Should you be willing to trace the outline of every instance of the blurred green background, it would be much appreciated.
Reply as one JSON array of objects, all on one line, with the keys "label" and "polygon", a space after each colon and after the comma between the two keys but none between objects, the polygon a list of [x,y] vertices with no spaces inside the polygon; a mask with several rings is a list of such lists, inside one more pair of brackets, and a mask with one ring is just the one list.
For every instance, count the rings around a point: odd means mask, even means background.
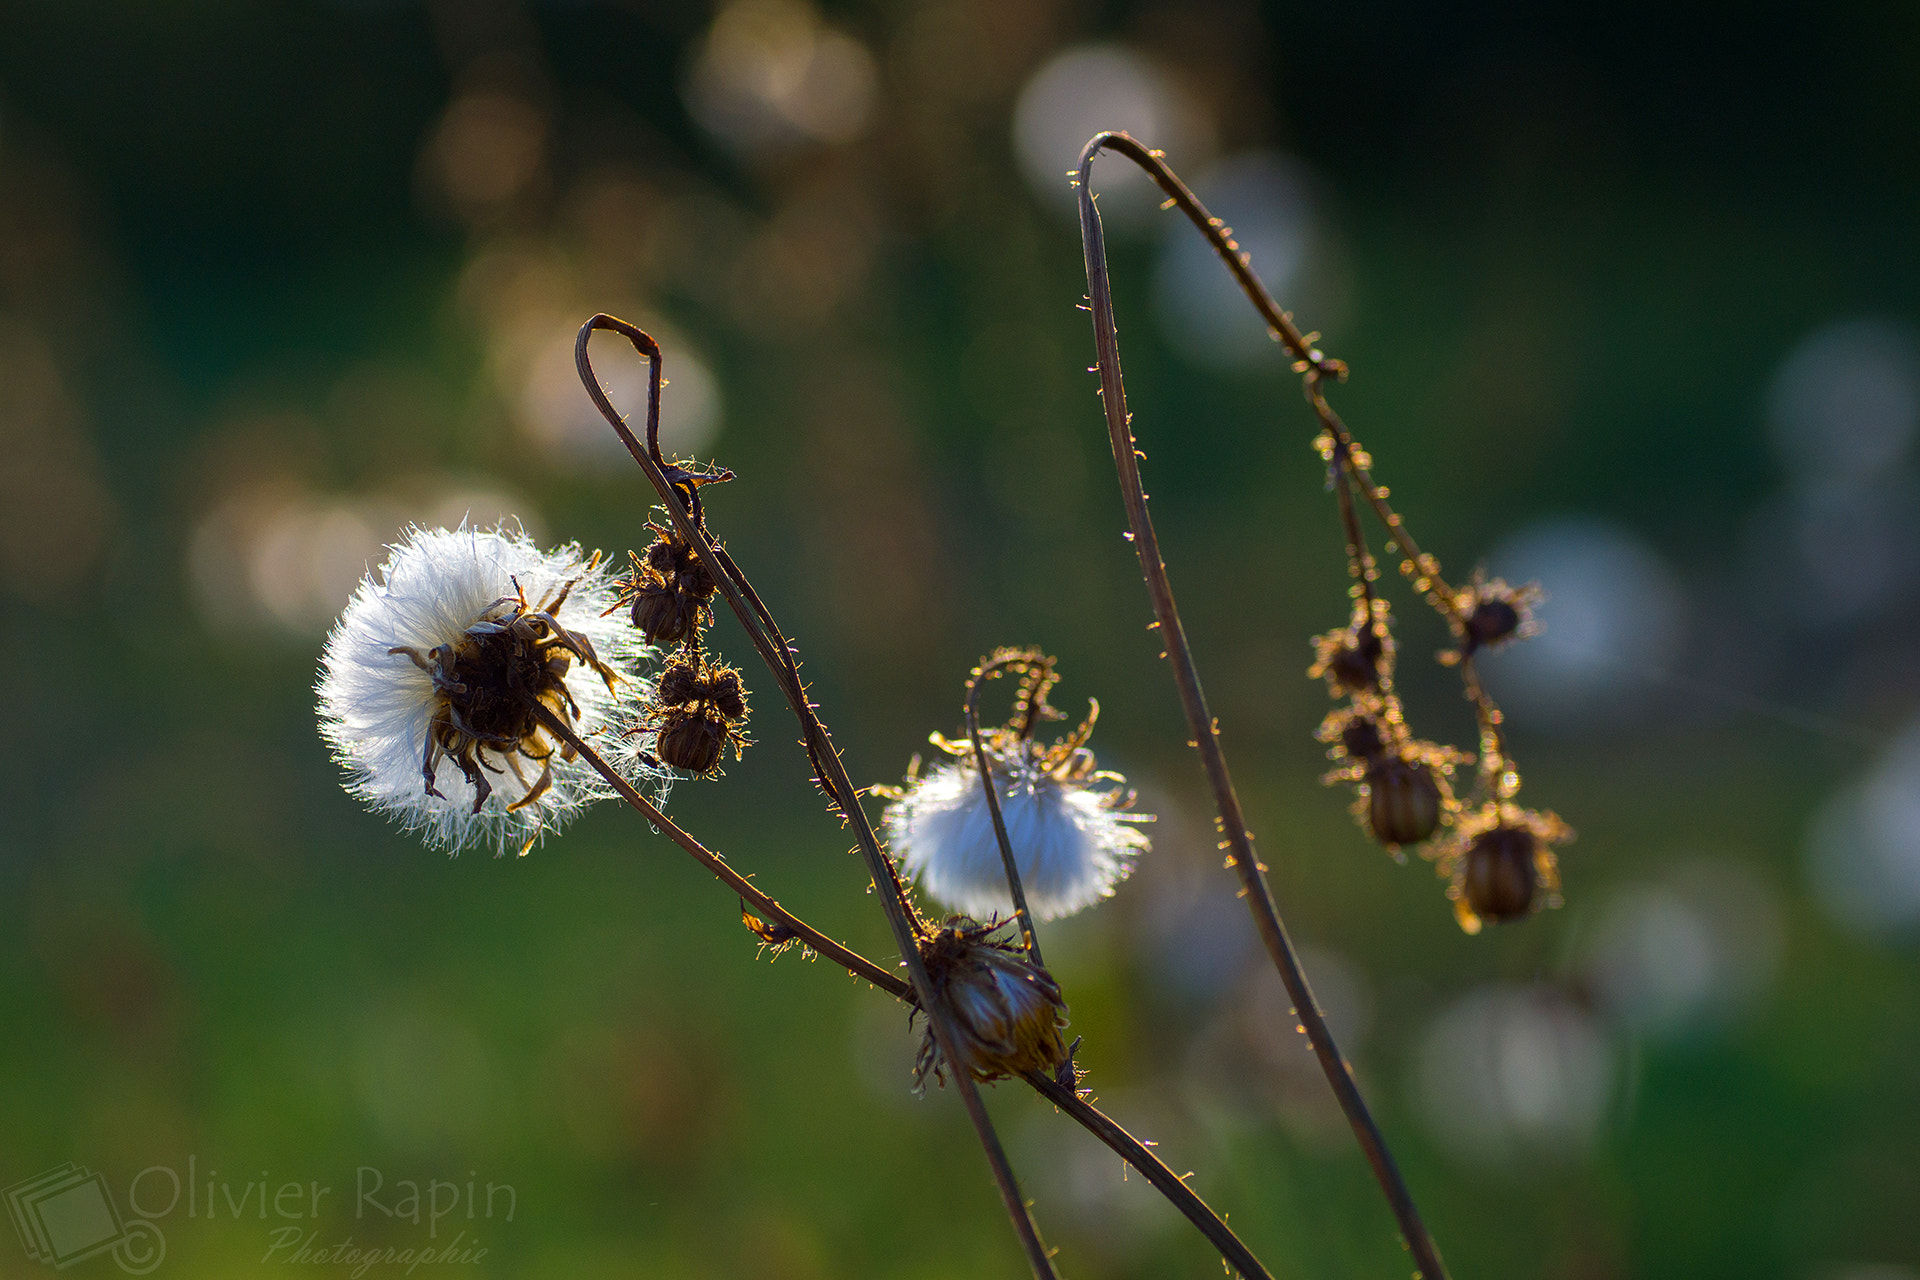
[{"label": "blurred green background", "polygon": [[[1920,12],[1905,4],[1557,7],[1191,3],[563,0],[15,0],[0,6],[0,579],[11,729],[0,746],[0,1186],[70,1161],[103,1172],[122,1212],[159,1211],[192,1161],[197,1207],[160,1216],[167,1276],[278,1274],[249,1184],[326,1184],[316,1243],[420,1247],[430,1227],[353,1209],[356,1177],[480,1185],[480,1215],[448,1219],[490,1252],[467,1273],[510,1276],[1015,1276],[1023,1265],[954,1097],[909,1095],[912,1040],[897,1006],[824,965],[759,957],[731,896],[629,815],[603,807],[525,859],[441,858],[353,804],[316,736],[310,691],[326,626],[402,525],[519,515],[539,537],[620,551],[645,544],[649,496],[572,379],[573,330],[600,309],[654,328],[667,348],[669,441],[740,474],[709,497],[710,520],[794,636],[856,779],[895,782],[931,730],[957,731],[965,670],[996,644],[1039,643],[1064,660],[1061,707],[1102,700],[1097,750],[1141,788],[1156,845],[1112,902],[1046,931],[1095,1089],[1285,1277],[1404,1276],[1389,1217],[1320,1082],[1213,848],[1206,797],[1155,642],[1105,451],[1066,170],[1095,128],[1126,127],[1159,146],[1241,236],[1273,288],[1354,372],[1335,397],[1420,537],[1459,578],[1476,565],[1547,586],[1546,634],[1491,666],[1532,802],[1569,819],[1564,908],[1466,938],[1427,865],[1392,863],[1325,788],[1307,638],[1344,620],[1341,540],[1295,380],[1182,228],[1104,165],[1124,358],[1167,559],[1282,908],[1456,1277],[1918,1277],[1920,1194],[1920,513],[1913,442],[1920,409]],[[770,697],[761,696],[754,750],[720,782],[679,785],[671,812],[806,917],[889,962],[885,922]],[[1067,1276],[1217,1276],[1218,1258],[1111,1155],[1020,1087],[989,1099]],[[1472,732],[1432,617],[1399,595],[1405,691],[1419,733],[1459,742]],[[637,406],[640,368],[604,346],[615,397]],[[0,1278],[48,1273],[4,1236]],[[485,1216],[485,1184],[514,1187],[515,1217]]]}]

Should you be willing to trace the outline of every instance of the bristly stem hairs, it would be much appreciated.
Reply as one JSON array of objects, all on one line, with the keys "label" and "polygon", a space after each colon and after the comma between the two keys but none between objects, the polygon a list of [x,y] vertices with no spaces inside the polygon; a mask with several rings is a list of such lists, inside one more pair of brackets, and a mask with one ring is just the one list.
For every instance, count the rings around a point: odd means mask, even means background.
[{"label": "bristly stem hairs", "polygon": [[[1082,152],[1075,177],[1102,403],[1133,542],[1152,604],[1157,627],[1216,806],[1218,827],[1229,866],[1236,872],[1256,928],[1288,992],[1300,1024],[1386,1198],[1423,1280],[1444,1280],[1447,1272],[1414,1200],[1326,1022],[1277,909],[1230,774],[1148,512],[1138,464],[1140,458],[1126,405],[1103,232],[1090,181],[1093,159],[1108,149],[1138,164],[1206,236],[1289,352],[1306,381],[1307,395],[1343,457],[1350,455],[1353,444],[1318,390],[1323,379],[1343,377],[1346,367],[1317,350],[1263,289],[1223,227],[1157,155],[1125,133],[1102,132],[1091,139]],[[1404,537],[1396,516],[1388,522],[1397,539]]]}]

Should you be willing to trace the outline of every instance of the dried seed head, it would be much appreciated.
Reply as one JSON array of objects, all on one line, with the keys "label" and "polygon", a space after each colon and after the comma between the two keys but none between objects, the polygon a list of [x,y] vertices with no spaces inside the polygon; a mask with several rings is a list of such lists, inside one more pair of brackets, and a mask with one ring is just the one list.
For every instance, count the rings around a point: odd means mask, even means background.
[{"label": "dried seed head", "polygon": [[1487,580],[1477,571],[1471,583],[1454,595],[1452,603],[1461,629],[1459,647],[1441,655],[1443,661],[1456,662],[1484,648],[1493,647],[1514,639],[1524,639],[1538,632],[1539,625],[1533,614],[1534,607],[1545,597],[1537,585],[1514,588],[1499,579]]},{"label": "dried seed head", "polygon": [[622,603],[631,603],[633,625],[651,642],[662,646],[679,643],[698,626],[710,620],[709,603],[718,588],[691,545],[678,541],[671,532],[652,525],[657,535],[643,557],[630,555],[632,570],[623,583]]},{"label": "dried seed head", "polygon": [[1393,649],[1389,628],[1391,619],[1384,601],[1375,601],[1371,619],[1363,601],[1356,604],[1355,616],[1347,626],[1314,638],[1315,661],[1308,671],[1309,678],[1325,678],[1333,695],[1337,697],[1379,692],[1391,674]]},{"label": "dried seed head", "polygon": [[664,706],[671,707],[680,706],[696,700],[701,696],[699,667],[694,663],[681,658],[667,665],[658,682],[658,700]]},{"label": "dried seed head", "polygon": [[[1120,774],[1098,769],[1093,752],[1084,746],[1092,722],[1050,748],[1007,729],[983,730],[983,741],[1029,908],[1040,921],[1074,914],[1111,895],[1150,842],[1138,826],[1153,819],[1130,811],[1135,797]],[[936,733],[930,740],[951,758],[909,778],[883,816],[889,844],[920,887],[944,904],[978,916],[1013,912],[1002,856],[969,739],[950,740]]]},{"label": "dried seed head", "polygon": [[[1034,1070],[1052,1076],[1069,1057],[1063,1034],[1067,1010],[1058,984],[1046,970],[1033,964],[1017,946],[991,938],[999,925],[979,923],[967,917],[954,917],[936,932],[921,939],[919,947],[936,999],[948,1015],[957,1040],[958,1065],[983,1083]],[[915,1068],[916,1087],[923,1088],[929,1072],[942,1083],[951,1068],[930,1025],[924,1035]]]},{"label": "dried seed head", "polygon": [[748,711],[739,673],[733,668],[683,656],[670,663],[659,678],[656,704],[632,731],[655,733],[655,753],[664,763],[702,775],[716,770],[725,747],[733,746],[736,759],[747,742],[737,727]]},{"label": "dried seed head", "polygon": [[666,646],[679,643],[693,630],[700,616],[701,605],[665,582],[657,580],[633,583],[627,590],[631,600],[631,619],[634,627],[652,644]]},{"label": "dried seed head", "polygon": [[747,710],[745,695],[738,672],[730,668],[722,668],[712,675],[708,682],[708,694],[717,710],[728,719],[737,720],[746,716]]},{"label": "dried seed head", "polygon": [[733,730],[726,720],[710,710],[697,705],[691,709],[675,707],[664,712],[656,738],[655,753],[663,763],[696,774],[706,774],[718,768],[725,746],[734,738]]},{"label": "dried seed head", "polygon": [[1448,894],[1454,900],[1456,916],[1465,932],[1478,933],[1486,921],[1500,922],[1523,917],[1542,905],[1559,906],[1559,879],[1554,846],[1572,840],[1574,832],[1553,813],[1523,810],[1510,803],[1490,802],[1463,820],[1436,857],[1438,871],[1450,879]]},{"label": "dried seed head", "polygon": [[1480,918],[1500,922],[1528,913],[1531,908],[1538,880],[1534,861],[1538,843],[1528,829],[1499,827],[1480,835],[1464,853],[1461,874],[1463,901]]},{"label": "dried seed head", "polygon": [[[645,684],[615,673],[634,664],[645,652],[635,633],[605,616],[615,608],[615,584],[597,556],[585,557],[576,545],[544,553],[518,532],[465,528],[409,531],[378,572],[363,581],[328,640],[319,687],[321,731],[353,776],[348,789],[438,844],[456,850],[476,843],[523,851],[593,800],[611,794],[593,770],[547,728],[543,713],[589,738],[622,717]],[[632,781],[652,785],[660,771],[635,760],[618,762]]]},{"label": "dried seed head", "polygon": [[1385,742],[1377,722],[1371,716],[1355,716],[1342,730],[1340,740],[1343,749],[1349,755],[1358,759],[1370,761],[1384,750]]},{"label": "dried seed head", "polygon": [[1439,771],[1426,760],[1397,755],[1383,758],[1369,766],[1365,778],[1368,793],[1366,814],[1368,825],[1374,837],[1391,849],[1422,842],[1433,835],[1443,814],[1443,785]]}]

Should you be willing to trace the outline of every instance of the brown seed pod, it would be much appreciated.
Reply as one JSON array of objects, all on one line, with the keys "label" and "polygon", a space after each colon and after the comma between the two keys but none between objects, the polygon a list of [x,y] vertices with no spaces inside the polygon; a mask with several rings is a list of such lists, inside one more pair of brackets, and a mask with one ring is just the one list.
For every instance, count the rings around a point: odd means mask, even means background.
[{"label": "brown seed pod", "polygon": [[1450,879],[1449,894],[1461,927],[1470,934],[1478,933],[1486,921],[1500,922],[1521,918],[1542,906],[1559,906],[1559,878],[1555,847],[1573,839],[1573,830],[1551,812],[1524,810],[1509,801],[1491,801],[1459,820],[1452,834],[1436,854],[1437,871]]},{"label": "brown seed pod", "polygon": [[682,658],[667,665],[658,682],[657,691],[658,700],[663,706],[676,707],[695,701],[704,695],[700,669],[693,663]]},{"label": "brown seed pod", "polygon": [[1456,630],[1460,643],[1458,648],[1441,654],[1443,662],[1456,662],[1484,648],[1495,647],[1511,640],[1527,638],[1540,630],[1532,610],[1544,597],[1537,584],[1514,588],[1501,579],[1488,580],[1477,572],[1472,582],[1453,596],[1453,610],[1459,620]]},{"label": "brown seed pod", "polygon": [[717,768],[724,749],[735,736],[731,727],[724,719],[708,710],[697,706],[693,709],[673,708],[666,711],[656,738],[655,753],[665,764],[697,774],[705,774]]},{"label": "brown seed pod", "polygon": [[702,606],[667,583],[657,580],[639,584],[630,589],[632,601],[631,622],[651,643],[664,646],[679,643],[690,633],[699,618]]},{"label": "brown seed pod", "polygon": [[1538,885],[1536,865],[1537,840],[1529,829],[1502,826],[1481,834],[1466,850],[1460,872],[1463,900],[1478,917],[1503,922],[1526,914],[1531,910]]},{"label": "brown seed pod", "polygon": [[1368,790],[1366,819],[1373,836],[1391,849],[1423,842],[1437,830],[1443,810],[1443,794],[1439,775],[1432,765],[1422,760],[1393,756],[1378,760],[1368,768],[1365,779]]},{"label": "brown seed pod", "polygon": [[739,720],[747,715],[747,707],[744,690],[738,672],[730,668],[720,668],[711,675],[707,683],[707,695],[721,714],[731,720]]}]

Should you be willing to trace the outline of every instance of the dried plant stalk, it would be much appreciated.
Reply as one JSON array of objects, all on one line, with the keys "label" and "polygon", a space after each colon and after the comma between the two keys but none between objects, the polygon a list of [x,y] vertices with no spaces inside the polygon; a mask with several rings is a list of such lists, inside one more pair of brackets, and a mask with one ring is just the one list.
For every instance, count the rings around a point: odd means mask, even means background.
[{"label": "dried plant stalk", "polygon": [[1125,133],[1100,133],[1090,140],[1081,156],[1077,176],[1079,208],[1102,403],[1132,537],[1189,728],[1215,800],[1221,837],[1259,934],[1281,978],[1323,1072],[1387,1200],[1423,1280],[1445,1280],[1447,1273],[1413,1198],[1325,1020],[1282,921],[1253,844],[1183,626],[1147,506],[1138,466],[1139,455],[1126,405],[1103,232],[1089,180],[1095,155],[1108,149],[1139,164],[1208,238],[1307,377],[1308,394],[1325,421],[1333,413],[1316,391],[1322,377],[1339,377],[1345,368],[1315,349],[1255,278],[1219,222],[1157,155]]}]

